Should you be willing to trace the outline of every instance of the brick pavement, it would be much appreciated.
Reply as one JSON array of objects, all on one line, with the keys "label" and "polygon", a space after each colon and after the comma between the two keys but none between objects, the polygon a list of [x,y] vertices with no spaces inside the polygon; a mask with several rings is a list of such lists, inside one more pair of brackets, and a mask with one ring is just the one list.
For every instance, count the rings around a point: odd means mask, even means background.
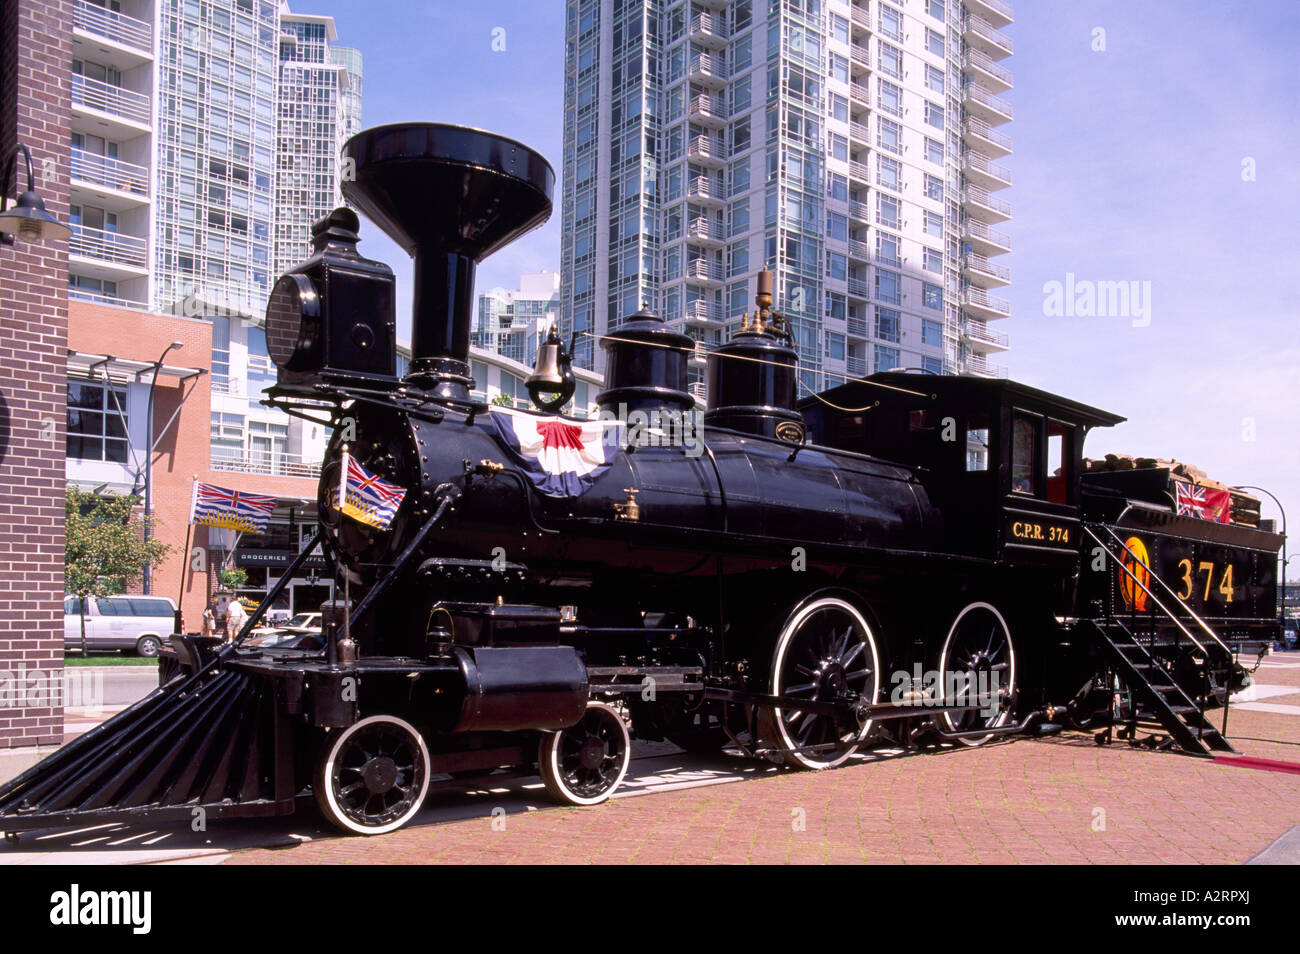
[{"label": "brick pavement", "polygon": [[[504,830],[494,830],[487,806],[482,817],[417,826],[376,838],[324,838],[287,848],[246,850],[230,856],[226,864],[380,863],[984,863],[1241,863],[1300,821],[1300,775],[1227,767],[1201,759],[1116,745],[1098,748],[1087,734],[1070,733],[1057,737],[1003,742],[986,746],[854,764],[823,773],[783,771],[741,782],[616,799],[596,808],[556,808],[505,816]],[[1279,740],[1271,742],[1235,742],[1244,754],[1300,762],[1300,735],[1300,716],[1233,709],[1229,735]],[[1297,686],[1297,694],[1267,700],[1300,705],[1300,669],[1266,667],[1256,674],[1257,683]]]}]

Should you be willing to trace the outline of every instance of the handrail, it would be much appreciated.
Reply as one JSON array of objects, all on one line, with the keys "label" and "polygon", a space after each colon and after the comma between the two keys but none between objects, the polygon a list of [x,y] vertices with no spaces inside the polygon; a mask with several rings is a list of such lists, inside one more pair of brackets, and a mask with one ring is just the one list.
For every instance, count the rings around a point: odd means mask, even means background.
[{"label": "handrail", "polygon": [[[1177,598],[1171,587],[1161,579],[1149,565],[1138,557],[1119,537],[1110,527],[1103,525],[1102,529],[1129,555],[1149,573],[1151,578],[1156,580],[1170,596]],[[1231,658],[1233,652],[1227,645],[1190,606],[1183,605],[1188,614],[1213,641]],[[1157,604],[1177,623],[1181,626],[1177,619],[1157,600]],[[1111,552],[1101,540],[1097,540],[1107,552]],[[1155,599],[1154,594],[1147,593]],[[1194,642],[1200,643],[1193,638]],[[1144,585],[1143,590],[1147,589]]]}]

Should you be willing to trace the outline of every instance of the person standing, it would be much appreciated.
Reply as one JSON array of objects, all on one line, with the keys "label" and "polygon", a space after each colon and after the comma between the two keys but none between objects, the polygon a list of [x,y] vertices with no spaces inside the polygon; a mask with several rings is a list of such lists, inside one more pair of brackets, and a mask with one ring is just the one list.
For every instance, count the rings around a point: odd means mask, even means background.
[{"label": "person standing", "polygon": [[207,605],[202,615],[202,636],[207,637],[213,637],[217,635],[216,602],[215,597],[210,597]]},{"label": "person standing", "polygon": [[227,609],[226,626],[226,642],[233,642],[239,634],[247,619],[247,613],[238,598],[234,598],[230,602]]}]

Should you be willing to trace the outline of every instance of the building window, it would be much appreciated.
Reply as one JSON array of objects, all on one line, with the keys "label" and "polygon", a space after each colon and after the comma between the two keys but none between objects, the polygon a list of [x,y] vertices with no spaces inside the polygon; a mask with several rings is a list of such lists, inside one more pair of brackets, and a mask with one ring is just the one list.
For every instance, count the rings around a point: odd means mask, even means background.
[{"label": "building window", "polygon": [[925,178],[925,191],[927,198],[937,201],[943,201],[943,182],[941,178],[926,173]]},{"label": "building window", "polygon": [[847,58],[831,52],[829,55],[829,74],[831,79],[847,84],[849,83],[849,63]]},{"label": "building window", "polygon": [[944,147],[942,142],[927,137],[925,141],[926,160],[942,166],[944,158]]},{"label": "building window", "polygon": [[895,272],[877,268],[875,272],[875,299],[890,304],[901,304],[901,276]]},{"label": "building window", "polygon": [[902,266],[900,248],[901,241],[898,236],[882,231],[876,231],[876,258],[882,264],[897,266]]},{"label": "building window", "polygon": [[884,155],[877,153],[877,185],[886,188],[897,190],[901,190],[901,162]]},{"label": "building window", "polygon": [[943,225],[943,217],[941,214],[929,211],[924,211],[924,230],[926,234],[936,237],[942,237]]},{"label": "building window", "polygon": [[922,356],[921,363],[922,370],[932,374],[941,374],[943,365],[941,359],[929,356]]},{"label": "building window", "polygon": [[942,347],[942,324],[938,321],[927,319],[922,319],[922,343],[927,346]]},{"label": "building window", "polygon": [[901,315],[897,310],[877,307],[875,311],[875,336],[885,341],[899,343],[901,336]]},{"label": "building window", "polygon": [[841,280],[845,280],[847,276],[847,258],[843,254],[832,252],[827,252],[827,273],[830,278]]},{"label": "building window", "polygon": [[831,157],[837,160],[844,161],[848,161],[848,141],[845,137],[832,133],[829,136]]},{"label": "building window", "polygon": [[942,106],[932,102],[926,101],[925,108],[925,120],[928,125],[941,130],[944,128],[944,112]]},{"label": "building window", "polygon": [[901,227],[900,213],[901,205],[899,198],[877,192],[877,224],[887,227],[896,229]]},{"label": "building window", "polygon": [[922,302],[924,307],[935,310],[941,311],[943,308],[943,290],[941,286],[933,283],[923,282],[922,287]]},{"label": "building window", "polygon": [[875,370],[879,372],[891,370],[899,366],[899,350],[895,348],[885,347],[877,345],[875,348]]},{"label": "building window", "polygon": [[845,122],[849,122],[849,109],[848,100],[844,97],[831,92],[829,99],[830,103],[830,114],[832,118],[838,121]]},{"label": "building window", "polygon": [[943,257],[941,251],[929,248],[923,248],[923,268],[928,271],[941,273]]},{"label": "building window", "polygon": [[845,175],[833,173],[828,173],[829,193],[829,197],[833,200],[844,201],[848,201],[848,181]]},{"label": "building window", "polygon": [[878,43],[878,51],[879,69],[886,75],[896,79],[902,79],[902,50],[880,39]]},{"label": "building window", "polygon": [[829,238],[843,241],[847,241],[847,218],[839,213],[828,212],[827,221],[827,234]]},{"label": "building window", "polygon": [[879,24],[881,34],[897,41],[902,41],[902,13],[896,9],[882,3],[879,7]]},{"label": "building window", "polygon": [[843,17],[833,13],[830,16],[830,28],[831,38],[837,41],[847,44],[850,42],[849,24],[848,20]]},{"label": "building window", "polygon": [[926,33],[928,51],[933,54],[940,57],[945,56],[945,43],[943,34],[934,30],[927,28]]},{"label": "building window", "polygon": [[943,70],[937,67],[926,64],[926,85],[928,89],[943,94],[945,87]]},{"label": "building window", "polygon": [[826,335],[826,348],[828,357],[837,360],[843,360],[845,357],[845,337],[841,334],[828,332]]},{"label": "building window", "polygon": [[903,113],[902,96],[902,88],[881,78],[878,82],[878,106],[893,115],[901,117]]},{"label": "building window", "polygon": [[927,0],[927,11],[930,16],[941,21],[945,19],[943,0]]},{"label": "building window", "polygon": [[902,153],[902,129],[901,125],[878,115],[878,136],[877,143],[879,147],[898,154]]},{"label": "building window", "polygon": [[127,389],[79,381],[69,381],[67,387],[67,457],[76,459],[127,463],[129,444],[126,425]]}]

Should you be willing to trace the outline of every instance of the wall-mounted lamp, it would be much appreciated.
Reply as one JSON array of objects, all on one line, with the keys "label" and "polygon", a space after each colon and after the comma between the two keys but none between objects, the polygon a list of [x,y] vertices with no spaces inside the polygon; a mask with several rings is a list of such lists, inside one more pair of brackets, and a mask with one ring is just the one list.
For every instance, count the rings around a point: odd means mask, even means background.
[{"label": "wall-mounted lamp", "polygon": [[[16,237],[33,242],[49,239],[65,239],[71,235],[70,227],[61,223],[45,210],[43,199],[35,192],[31,153],[27,146],[18,142],[7,157],[3,167],[0,192],[0,244],[13,245]],[[26,158],[27,190],[18,196],[13,208],[6,208],[19,152]]]}]

